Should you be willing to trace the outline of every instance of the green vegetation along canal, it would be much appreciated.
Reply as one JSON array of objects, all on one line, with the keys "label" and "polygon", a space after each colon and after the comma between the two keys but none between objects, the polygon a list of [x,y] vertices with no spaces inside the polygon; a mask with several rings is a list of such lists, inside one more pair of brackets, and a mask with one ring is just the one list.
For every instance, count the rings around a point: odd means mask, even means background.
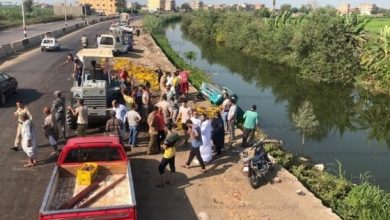
[{"label": "green vegetation along canal", "polygon": [[[373,95],[353,88],[344,88],[318,85],[300,81],[296,77],[293,70],[282,66],[269,63],[263,63],[244,56],[238,52],[200,43],[183,34],[179,23],[170,25],[166,30],[166,35],[173,49],[183,57],[183,53],[187,51],[193,51],[197,53],[197,58],[192,64],[210,74],[215,83],[223,85],[234,91],[239,96],[238,105],[245,111],[253,104],[257,104],[260,115],[260,126],[270,137],[284,140],[284,147],[291,152],[306,154],[317,163],[323,163],[328,168],[335,171],[338,169],[336,160],[340,161],[346,171],[347,178],[357,182],[360,174],[369,171],[373,177],[372,182],[389,191],[390,183],[390,97]],[[316,118],[320,122],[320,126],[310,135],[306,135],[304,145],[302,145],[302,136],[294,126],[292,114],[296,112],[306,99],[312,104]]]}]

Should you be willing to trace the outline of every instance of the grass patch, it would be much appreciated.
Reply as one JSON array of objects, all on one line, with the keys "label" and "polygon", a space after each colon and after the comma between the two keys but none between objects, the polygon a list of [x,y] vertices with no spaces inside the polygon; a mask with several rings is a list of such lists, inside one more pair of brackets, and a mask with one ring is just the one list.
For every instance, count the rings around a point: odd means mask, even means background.
[{"label": "grass patch", "polygon": [[365,27],[365,31],[366,30],[373,33],[380,33],[381,29],[382,29],[386,26],[384,25],[390,25],[390,18],[388,17],[384,18],[373,18],[369,21]]},{"label": "grass patch", "polygon": [[[3,29],[20,26],[22,25],[22,21],[21,6],[0,6],[0,30]],[[53,8],[47,8],[45,9],[41,8],[37,8],[33,7],[31,12],[26,12],[25,17],[26,21],[26,25],[56,21],[60,20],[64,20],[64,16],[55,16],[54,13]],[[68,16],[68,20],[72,19],[72,16]]]}]

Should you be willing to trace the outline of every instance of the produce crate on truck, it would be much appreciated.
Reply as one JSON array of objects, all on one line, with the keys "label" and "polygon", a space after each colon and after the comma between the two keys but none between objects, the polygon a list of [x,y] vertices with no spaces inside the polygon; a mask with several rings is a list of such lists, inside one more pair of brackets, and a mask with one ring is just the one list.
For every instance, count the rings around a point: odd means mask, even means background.
[{"label": "produce crate on truck", "polygon": [[77,170],[77,183],[80,185],[88,185],[92,184],[93,179],[96,177],[98,169],[98,165],[95,163],[84,163],[84,164],[81,168]]}]

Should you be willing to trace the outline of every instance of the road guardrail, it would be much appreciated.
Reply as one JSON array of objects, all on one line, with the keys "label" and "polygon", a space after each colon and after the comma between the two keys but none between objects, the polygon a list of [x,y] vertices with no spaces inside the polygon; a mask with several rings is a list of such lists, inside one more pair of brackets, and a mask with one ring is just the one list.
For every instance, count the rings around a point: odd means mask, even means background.
[{"label": "road guardrail", "polygon": [[105,16],[107,17],[96,18],[88,20],[85,22],[79,23],[66,27],[59,29],[54,30],[34,36],[22,40],[14,41],[10,43],[2,45],[0,45],[0,59],[8,56],[14,53],[25,51],[25,50],[39,46],[43,38],[45,37],[46,33],[50,33],[50,35],[55,37],[58,38],[70,33],[79,29],[81,29],[89,25],[95,24],[100,22],[115,19],[119,17],[117,16]]}]

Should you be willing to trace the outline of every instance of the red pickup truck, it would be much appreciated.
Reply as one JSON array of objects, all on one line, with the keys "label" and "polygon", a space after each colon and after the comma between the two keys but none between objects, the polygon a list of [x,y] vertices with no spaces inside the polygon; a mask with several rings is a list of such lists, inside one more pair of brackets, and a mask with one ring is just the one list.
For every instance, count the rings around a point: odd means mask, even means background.
[{"label": "red pickup truck", "polygon": [[[86,137],[69,139],[66,145],[62,150],[52,174],[40,209],[39,216],[39,220],[63,220],[70,219],[75,220],[88,219],[101,220],[99,219],[126,220],[136,220],[137,218],[135,195],[130,163],[122,146],[117,137],[101,136],[94,136],[92,137]],[[76,183],[76,178],[77,170],[81,168],[85,162],[92,162],[98,165],[98,173],[94,180],[96,185],[96,181],[99,180],[98,188],[85,195],[81,201],[74,205],[69,206],[69,201],[86,191],[87,186],[80,185]],[[83,206],[83,201],[88,201],[89,198],[96,198],[91,202],[85,202]],[[108,189],[103,192],[99,192],[99,189]],[[68,208],[64,208],[64,204],[68,204]]]}]

